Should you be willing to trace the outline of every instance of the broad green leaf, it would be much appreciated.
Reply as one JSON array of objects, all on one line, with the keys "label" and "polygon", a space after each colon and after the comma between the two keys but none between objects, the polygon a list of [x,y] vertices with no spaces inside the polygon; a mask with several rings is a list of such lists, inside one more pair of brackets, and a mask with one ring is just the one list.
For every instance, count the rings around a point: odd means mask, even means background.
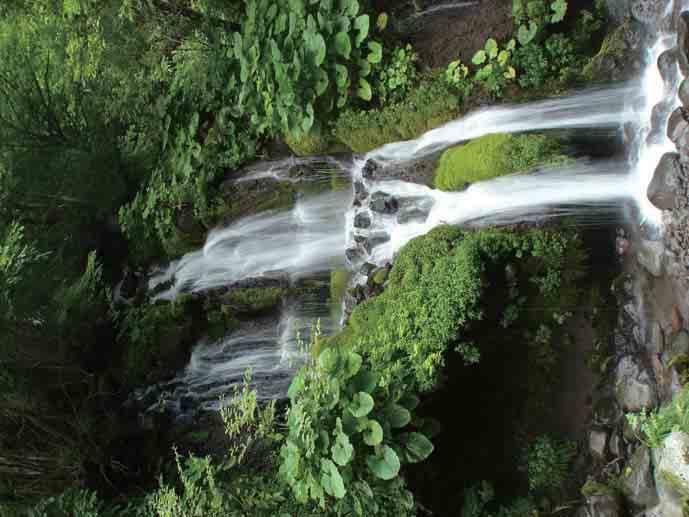
[{"label": "broad green leaf", "polygon": [[403,444],[407,461],[411,463],[416,463],[424,460],[434,451],[434,446],[426,436],[417,432],[413,432],[402,435],[401,440]]},{"label": "broad green leaf", "polygon": [[400,461],[395,451],[388,446],[384,446],[379,453],[375,455],[371,455],[367,457],[367,464],[374,475],[380,479],[385,480],[389,480],[393,479],[398,475],[400,468]]},{"label": "broad green leaf", "polygon": [[506,47],[507,50],[511,52],[515,50],[516,48],[516,42],[514,38],[511,38]]},{"label": "broad green leaf", "polygon": [[487,55],[485,51],[484,50],[480,50],[475,53],[475,54],[472,59],[472,63],[476,65],[480,65],[484,63],[487,59]]},{"label": "broad green leaf", "polygon": [[361,15],[356,18],[354,22],[354,26],[357,32],[355,39],[355,47],[359,48],[361,44],[366,38],[368,36],[370,20],[368,15]]},{"label": "broad green leaf", "polygon": [[[339,424],[340,430],[336,433],[335,442],[331,448],[332,460],[340,466],[346,466],[351,460],[353,456],[353,447],[349,439],[348,435],[343,432],[341,423]],[[338,417],[338,423],[340,421]]]},{"label": "broad green leaf", "polygon": [[566,14],[568,5],[566,0],[556,0],[551,4],[551,8],[553,12],[550,20],[552,24],[561,22],[564,18]]},{"label": "broad green leaf", "polygon": [[414,410],[418,405],[420,401],[418,397],[412,394],[408,394],[400,398],[399,404],[405,408],[410,411]]},{"label": "broad green leaf", "polygon": [[377,29],[381,32],[385,30],[388,24],[388,14],[384,12],[383,12],[378,15],[376,22]]},{"label": "broad green leaf", "polygon": [[369,414],[372,410],[374,406],[374,401],[372,397],[368,393],[364,392],[360,392],[355,395],[354,396],[352,401],[349,405],[349,410],[355,418],[359,418],[363,417]]},{"label": "broad green leaf", "polygon": [[320,33],[316,33],[311,37],[310,44],[310,48],[314,55],[314,63],[317,68],[322,65],[325,59],[326,55],[326,45],[325,41],[323,37]]},{"label": "broad green leaf", "polygon": [[293,400],[300,394],[304,387],[304,376],[298,373],[293,379],[289,387],[288,392],[288,397]]},{"label": "broad green leaf", "polygon": [[503,74],[505,78],[510,79],[514,79],[516,76],[516,70],[512,67],[511,66],[507,68],[507,69]]},{"label": "broad green leaf", "polygon": [[382,46],[380,43],[373,41],[369,41],[368,44],[369,53],[367,59],[370,63],[375,64],[379,63],[382,59]]},{"label": "broad green leaf", "polygon": [[358,0],[340,0],[342,3],[343,9],[346,14],[351,17],[355,17],[358,13],[360,8]]},{"label": "broad green leaf", "polygon": [[354,392],[364,392],[372,394],[375,389],[378,380],[377,376],[373,373],[367,370],[360,370],[356,376],[350,381],[350,385]]},{"label": "broad green leaf", "polygon": [[390,404],[384,409],[383,414],[385,418],[389,423],[392,428],[402,428],[409,424],[411,420],[411,414],[407,409],[397,404]]},{"label": "broad green leaf", "polygon": [[492,59],[496,57],[498,53],[498,45],[495,39],[491,38],[490,38],[486,41],[485,45],[485,49],[489,57]]},{"label": "broad green leaf", "polygon": [[340,362],[339,352],[333,348],[327,348],[321,352],[318,357],[318,361],[319,367],[323,370],[328,373],[334,373],[338,370]]},{"label": "broad green leaf", "polygon": [[345,32],[339,32],[335,37],[335,48],[338,54],[342,56],[348,60],[350,57],[352,48],[351,45],[351,41],[349,35]]},{"label": "broad green leaf", "polygon": [[361,367],[362,362],[362,358],[359,354],[350,351],[345,354],[344,358],[343,365],[341,373],[347,379],[351,378],[358,373]]},{"label": "broad green leaf", "polygon": [[383,437],[383,430],[380,424],[375,420],[369,420],[366,425],[363,435],[364,441],[367,445],[371,446],[375,446],[382,443]]},{"label": "broad green leaf", "polygon": [[343,480],[336,465],[330,460],[325,459],[321,461],[321,484],[326,493],[338,499],[340,499],[344,497],[346,493]]},{"label": "broad green leaf", "polygon": [[337,102],[337,107],[340,108],[344,107],[346,105],[348,98],[348,93],[349,92],[345,91],[339,95]]},{"label": "broad green leaf", "polygon": [[510,57],[510,53],[505,50],[503,50],[499,52],[498,57],[498,62],[502,67],[506,64]]},{"label": "broad green leaf", "polygon": [[359,67],[359,73],[360,77],[366,77],[370,75],[371,71],[371,65],[367,60],[363,60],[363,59],[358,61]]},{"label": "broad green leaf", "polygon": [[517,37],[518,40],[521,45],[524,46],[531,42],[537,34],[538,30],[538,26],[535,22],[531,21],[528,27],[525,25],[521,25],[518,30]]},{"label": "broad green leaf", "polygon": [[370,85],[366,79],[360,77],[359,82],[359,87],[357,90],[357,95],[362,99],[368,101],[372,100],[372,90]]},{"label": "broad green leaf", "polygon": [[340,64],[335,64],[335,76],[336,84],[339,90],[346,89],[348,80],[348,71],[346,67]]},{"label": "broad green leaf", "polygon": [[327,89],[329,82],[328,76],[326,71],[321,68],[318,71],[318,79],[316,83],[316,95],[320,97]]}]

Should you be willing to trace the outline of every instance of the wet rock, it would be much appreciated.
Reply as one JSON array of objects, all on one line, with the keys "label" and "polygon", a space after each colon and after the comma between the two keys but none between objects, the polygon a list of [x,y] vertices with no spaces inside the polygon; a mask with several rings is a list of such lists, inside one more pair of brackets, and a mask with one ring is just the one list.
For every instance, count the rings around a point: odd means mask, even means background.
[{"label": "wet rock", "polygon": [[673,337],[671,345],[671,354],[673,358],[678,356],[682,354],[689,355],[689,331],[682,329]]},{"label": "wet rock", "polygon": [[662,276],[663,268],[665,249],[663,243],[658,241],[652,241],[643,239],[639,244],[636,256],[638,263],[652,275],[656,277]]},{"label": "wet rock", "polygon": [[[622,513],[621,505],[618,497],[611,491],[605,491],[601,490],[600,493],[589,494],[586,498],[586,506],[582,509],[585,511],[581,515],[588,517],[619,517]],[[580,513],[576,515],[579,517]]]},{"label": "wet rock", "polygon": [[124,299],[127,300],[131,299],[135,296],[139,286],[140,279],[130,268],[125,268],[123,277],[119,292],[120,296]]},{"label": "wet rock", "polygon": [[653,178],[648,187],[647,192],[648,199],[658,208],[662,210],[670,210],[674,208],[676,191],[681,173],[681,168],[679,160],[679,155],[676,153],[665,153],[662,157],[658,165],[655,170]]},{"label": "wet rock", "polygon": [[662,101],[658,103],[653,107],[651,115],[651,129],[646,140],[648,144],[657,144],[662,142],[665,137],[668,117],[674,106],[674,99],[669,96]]},{"label": "wet rock", "polygon": [[302,164],[296,164],[289,168],[287,172],[288,177],[296,179],[302,179],[314,175],[314,169],[306,164],[300,163]]},{"label": "wet rock", "polygon": [[666,437],[661,448],[655,451],[656,477],[657,488],[660,499],[660,514],[664,517],[683,517],[682,507],[684,500],[689,494],[689,463],[686,458],[689,450],[689,435],[680,431],[675,431]]},{"label": "wet rock", "polygon": [[682,315],[677,305],[674,305],[672,311],[671,320],[672,328],[673,332],[677,332],[682,329],[684,323]]},{"label": "wet rock", "polygon": [[345,250],[345,257],[348,262],[352,267],[356,267],[363,262],[363,254],[361,249],[357,247],[358,248],[349,248]]},{"label": "wet rock", "polygon": [[681,83],[679,87],[678,96],[680,100],[684,107],[689,107],[689,79],[684,79]]},{"label": "wet rock", "polygon": [[647,348],[651,354],[656,354],[661,353],[664,349],[664,334],[660,323],[656,322],[650,325],[649,335],[647,341]]},{"label": "wet rock", "polygon": [[625,19],[631,15],[630,4],[629,0],[605,0],[606,10],[612,20],[617,23],[622,23]]},{"label": "wet rock", "polygon": [[589,444],[589,450],[594,459],[600,461],[604,460],[606,455],[606,448],[608,436],[607,432],[601,429],[594,429],[589,430],[589,436],[588,440]]},{"label": "wet rock", "polygon": [[362,169],[362,177],[369,180],[374,178],[381,167],[378,163],[371,159],[369,159],[365,164]]},{"label": "wet rock", "polygon": [[290,285],[290,279],[289,274],[283,271],[269,271],[258,277],[251,277],[240,280],[230,285],[228,289],[224,289],[224,293],[234,289],[261,288],[282,288],[287,289]]},{"label": "wet rock", "polygon": [[658,500],[652,469],[650,452],[646,446],[642,445],[636,449],[630,460],[622,480],[623,491],[627,499],[636,507],[640,509],[650,508],[657,504]]},{"label": "wet rock", "polygon": [[601,425],[610,426],[614,425],[618,421],[622,414],[614,396],[608,395],[597,401],[594,407],[594,418],[597,423]]},{"label": "wet rock", "polygon": [[680,153],[686,152],[689,147],[689,110],[683,107],[679,107],[672,112],[667,124],[667,137],[673,142]]},{"label": "wet rock", "polygon": [[669,92],[677,80],[679,73],[678,66],[678,51],[676,47],[675,48],[669,49],[661,53],[657,61],[657,66],[665,84],[666,90]]},{"label": "wet rock", "polygon": [[356,214],[354,220],[354,224],[353,222],[355,228],[366,229],[370,228],[371,224],[371,219],[370,215],[366,212],[360,212]]},{"label": "wet rock", "polygon": [[400,211],[397,217],[397,221],[399,224],[416,223],[422,223],[426,221],[428,217],[429,212],[422,209],[413,207],[408,207],[410,208],[405,208]]},{"label": "wet rock", "polygon": [[631,9],[632,16],[639,22],[650,25],[655,24],[660,17],[664,6],[664,3],[660,0],[636,0],[632,2]]},{"label": "wet rock", "polygon": [[365,200],[368,196],[368,192],[366,188],[362,182],[357,181],[355,182],[354,183],[354,187],[355,199],[359,201],[361,201]]},{"label": "wet rock", "polygon": [[612,434],[609,440],[609,449],[611,454],[615,457],[621,456],[622,451],[622,447],[621,439],[616,432]]},{"label": "wet rock", "polygon": [[647,371],[642,368],[635,360],[632,356],[625,356],[620,361],[617,367],[616,373],[615,392],[616,398],[618,403],[625,412],[637,412],[643,409],[650,409],[656,405],[657,401],[657,397],[652,380]]},{"label": "wet rock", "polygon": [[366,262],[361,266],[360,270],[361,274],[368,277],[371,273],[373,271],[376,269],[376,265],[369,262]]},{"label": "wet rock", "polygon": [[399,208],[399,203],[396,198],[388,194],[379,191],[371,195],[370,208],[372,211],[384,214],[393,214],[397,212]]},{"label": "wet rock", "polygon": [[681,73],[685,77],[689,76],[689,11],[683,11],[681,14],[677,22],[677,37],[678,61]]},{"label": "wet rock", "polygon": [[373,253],[372,252],[373,248],[390,240],[390,237],[387,233],[381,232],[370,235],[363,243],[364,250],[369,254]]}]

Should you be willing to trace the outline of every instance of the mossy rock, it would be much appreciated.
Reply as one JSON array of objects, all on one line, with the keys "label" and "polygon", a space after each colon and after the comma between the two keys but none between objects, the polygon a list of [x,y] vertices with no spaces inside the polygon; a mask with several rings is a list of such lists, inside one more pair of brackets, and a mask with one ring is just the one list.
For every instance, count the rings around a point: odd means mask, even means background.
[{"label": "mossy rock", "polygon": [[224,296],[223,302],[229,306],[238,314],[254,314],[266,312],[276,308],[280,304],[282,299],[287,293],[289,289],[276,287],[265,288],[255,287],[249,288],[234,289]]},{"label": "mossy rock", "polygon": [[581,489],[581,493],[584,497],[588,498],[592,496],[599,495],[605,495],[616,496],[617,494],[616,490],[608,485],[592,480],[588,480]]},{"label": "mossy rock", "polygon": [[389,273],[389,268],[380,268],[374,272],[372,277],[373,281],[376,285],[383,285],[386,281],[388,277]]},{"label": "mossy rock", "polygon": [[582,71],[583,78],[588,81],[599,81],[626,80],[636,75],[637,71],[634,66],[634,62],[640,55],[640,31],[639,24],[631,19],[617,27],[606,36],[599,51],[584,67]]},{"label": "mossy rock", "polygon": [[402,101],[372,110],[347,110],[340,115],[334,126],[334,135],[350,149],[358,153],[365,153],[388,143],[416,138],[428,131],[456,118],[460,111],[460,99],[446,84],[442,75],[426,78]]},{"label": "mossy rock", "polygon": [[500,133],[479,137],[466,144],[448,149],[441,155],[435,177],[435,188],[446,191],[457,191],[465,188],[472,183],[527,170],[539,165],[559,163],[565,162],[567,158],[562,154],[562,147],[558,140],[544,135],[515,135]]},{"label": "mossy rock", "polygon": [[346,147],[336,140],[330,132],[323,130],[314,129],[308,133],[296,137],[290,134],[284,136],[285,142],[296,156],[324,155],[329,155],[347,151]]}]

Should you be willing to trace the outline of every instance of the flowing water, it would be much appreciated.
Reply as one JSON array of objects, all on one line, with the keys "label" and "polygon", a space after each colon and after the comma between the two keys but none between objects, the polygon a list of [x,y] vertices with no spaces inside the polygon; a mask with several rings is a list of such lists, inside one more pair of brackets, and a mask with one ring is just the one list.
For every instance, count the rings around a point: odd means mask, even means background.
[{"label": "flowing water", "polygon": [[[659,213],[647,202],[645,192],[660,155],[671,147],[664,135],[654,135],[650,123],[653,107],[670,95],[673,101],[662,108],[664,121],[676,103],[677,83],[665,89],[655,63],[659,55],[672,44],[672,35],[661,34],[647,54],[647,64],[638,83],[576,92],[571,95],[519,105],[484,108],[431,131],[414,140],[388,144],[346,164],[332,157],[282,160],[257,164],[238,182],[271,178],[283,181],[325,181],[334,171],[341,176],[343,167],[352,181],[363,183],[371,196],[354,208],[350,191],[331,192],[298,199],[292,210],[257,214],[211,232],[203,248],[176,261],[151,279],[150,288],[168,287],[157,296],[170,299],[182,292],[195,292],[233,284],[241,280],[286,273],[292,281],[325,274],[344,263],[345,254],[353,266],[368,261],[380,265],[392,260],[396,252],[411,239],[443,223],[470,225],[503,224],[540,220],[545,217],[581,213],[594,214],[627,199],[635,199],[645,219],[659,224]],[[630,121],[637,127],[628,162],[576,160],[554,167],[477,183],[462,192],[440,192],[425,186],[398,180],[373,181],[363,177],[362,171],[369,158],[384,166],[432,158],[447,147],[491,133],[596,128],[618,128]],[[278,319],[249,323],[218,342],[202,342],[195,349],[187,369],[163,387],[166,401],[178,412],[217,408],[220,396],[230,393],[250,367],[261,398],[283,397],[293,372],[303,359],[296,335],[306,336],[319,320],[325,334],[337,329],[325,276],[323,289],[307,296],[287,298]],[[370,198],[378,192],[398,200],[400,209],[395,215],[371,212]],[[294,166],[307,165],[313,169],[311,179],[294,174]],[[370,218],[370,227],[363,229],[354,227],[360,213]],[[360,242],[370,242],[362,253]],[[349,252],[358,248],[358,258]]]}]

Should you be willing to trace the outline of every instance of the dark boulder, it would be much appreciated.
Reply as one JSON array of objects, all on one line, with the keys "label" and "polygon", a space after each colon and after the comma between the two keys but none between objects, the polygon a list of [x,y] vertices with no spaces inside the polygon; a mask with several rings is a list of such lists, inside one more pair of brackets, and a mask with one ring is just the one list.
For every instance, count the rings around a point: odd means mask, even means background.
[{"label": "dark boulder", "polygon": [[666,153],[662,157],[658,165],[655,170],[653,178],[648,187],[647,192],[648,199],[658,208],[662,210],[670,210],[674,208],[675,204],[676,191],[681,171],[681,167],[678,153]]},{"label": "dark boulder", "polygon": [[683,107],[680,107],[673,111],[667,123],[667,136],[675,145],[680,155],[681,161],[685,161],[689,156],[689,110]]},{"label": "dark boulder", "polygon": [[666,92],[670,91],[677,80],[679,75],[678,64],[678,51],[676,47],[675,48],[669,49],[661,53],[657,61],[657,66],[665,84]]},{"label": "dark boulder", "polygon": [[355,267],[359,265],[363,260],[363,253],[360,247],[356,247],[354,248],[349,248],[345,250],[345,256],[347,261],[351,266]]},{"label": "dark boulder", "polygon": [[372,222],[370,215],[366,212],[360,212],[355,215],[354,223],[355,228],[365,229],[370,228]]},{"label": "dark boulder", "polygon": [[376,175],[380,168],[379,164],[373,160],[369,159],[365,164],[362,169],[362,177],[366,179],[373,179]]},{"label": "dark boulder", "polygon": [[377,233],[370,236],[364,241],[363,246],[365,250],[368,254],[372,253],[373,248],[390,240],[390,236],[388,234],[380,232],[382,233]]},{"label": "dark boulder", "polygon": [[354,187],[355,199],[359,201],[361,201],[365,200],[368,196],[368,192],[365,186],[362,182],[357,181],[355,182],[354,183]]},{"label": "dark boulder", "polygon": [[683,11],[680,16],[677,23],[677,37],[678,61],[681,73],[685,77],[689,76],[689,11]]},{"label": "dark boulder", "polygon": [[371,195],[370,205],[370,209],[375,212],[391,215],[397,212],[399,208],[399,203],[396,198],[383,192],[376,192]]},{"label": "dark boulder", "polygon": [[674,99],[668,96],[662,101],[658,103],[653,107],[651,115],[651,130],[647,138],[647,142],[652,145],[662,143],[665,136],[666,128],[666,122],[671,111],[674,105]]},{"label": "dark boulder", "polygon": [[289,168],[287,172],[288,177],[298,179],[306,178],[310,176],[314,175],[314,169],[307,165],[303,163],[297,163]]},{"label": "dark boulder", "polygon": [[417,207],[407,207],[409,208],[402,209],[397,216],[397,222],[400,224],[412,223],[417,222],[425,222],[428,217],[429,213],[428,211]]},{"label": "dark boulder", "polygon": [[632,16],[638,21],[645,24],[652,25],[656,23],[661,16],[664,6],[664,2],[661,0],[634,0],[631,7]]}]

